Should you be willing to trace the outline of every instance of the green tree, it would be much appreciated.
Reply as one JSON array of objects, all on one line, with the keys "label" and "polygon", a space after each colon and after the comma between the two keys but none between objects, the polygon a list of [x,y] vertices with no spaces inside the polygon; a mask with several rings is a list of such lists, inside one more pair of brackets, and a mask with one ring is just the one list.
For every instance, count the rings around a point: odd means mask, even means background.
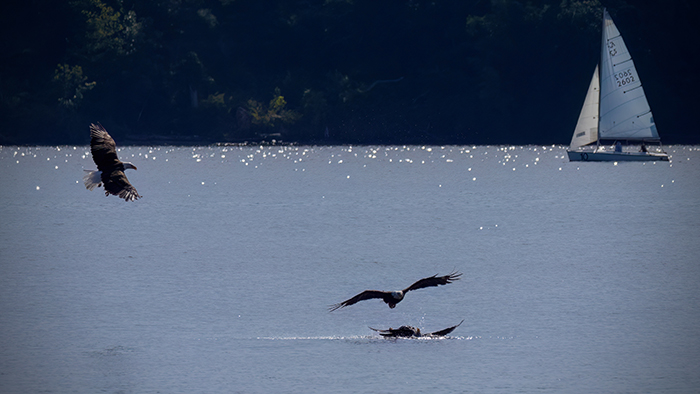
[{"label": "green tree", "polygon": [[83,75],[82,67],[78,66],[71,66],[67,64],[59,64],[56,69],[54,74],[53,83],[57,86],[59,93],[58,101],[60,106],[66,109],[75,110],[80,106],[84,98],[84,93],[93,89],[96,85],[96,81],[87,82],[88,78]]},{"label": "green tree", "polygon": [[276,88],[274,94],[267,107],[261,103],[253,99],[248,100],[248,110],[252,118],[251,123],[265,127],[273,128],[280,122],[287,124],[293,124],[302,116],[294,110],[285,109],[287,103],[279,88]]},{"label": "green tree", "polygon": [[126,12],[122,9],[116,10],[99,0],[83,0],[74,4],[80,6],[82,14],[86,17],[86,28],[85,37],[87,41],[86,50],[89,54],[98,55],[111,52],[116,55],[129,55],[135,51],[142,32],[143,26],[136,16],[135,11],[131,10]]}]

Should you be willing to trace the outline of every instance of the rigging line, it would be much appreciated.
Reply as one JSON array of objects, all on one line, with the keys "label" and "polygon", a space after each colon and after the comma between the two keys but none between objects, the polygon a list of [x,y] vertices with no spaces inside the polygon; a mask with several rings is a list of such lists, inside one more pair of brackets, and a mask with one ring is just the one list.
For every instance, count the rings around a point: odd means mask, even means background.
[{"label": "rigging line", "polygon": [[630,59],[625,60],[620,62],[621,63],[613,63],[614,68],[615,67],[621,64],[623,64],[627,62],[632,61],[631,57]]}]

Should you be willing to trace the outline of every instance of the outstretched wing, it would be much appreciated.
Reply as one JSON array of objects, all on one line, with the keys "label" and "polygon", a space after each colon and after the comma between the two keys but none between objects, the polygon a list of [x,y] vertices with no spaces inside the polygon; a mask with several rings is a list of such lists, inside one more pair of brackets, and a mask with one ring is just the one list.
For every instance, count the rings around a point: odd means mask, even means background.
[{"label": "outstretched wing", "polygon": [[387,330],[383,330],[377,329],[370,327],[369,327],[370,329],[375,331],[379,333],[384,336],[391,335],[392,335],[391,332],[392,331],[391,328]]},{"label": "outstretched wing", "polygon": [[448,284],[454,281],[459,279],[462,274],[458,272],[454,272],[448,275],[439,277],[436,275],[426,278],[424,278],[414,283],[410,286],[403,290],[405,294],[405,292],[418,289]]},{"label": "outstretched wing", "polygon": [[129,182],[123,171],[117,170],[110,173],[108,179],[105,181],[103,177],[104,190],[108,193],[118,196],[126,201],[134,201],[141,197],[133,186]]},{"label": "outstretched wing", "polygon": [[459,324],[442,330],[431,333],[428,335],[435,336],[444,336],[450,333],[455,329],[462,324],[464,320],[462,320]]},{"label": "outstretched wing", "polygon": [[404,326],[399,327],[401,328],[395,329],[390,328],[385,330],[376,329],[369,327],[371,329],[378,332],[381,336],[386,337],[408,337],[415,336],[416,332],[412,327]]},{"label": "outstretched wing", "polygon": [[93,124],[90,125],[91,147],[91,152],[95,163],[100,171],[104,172],[108,172],[115,166],[120,163],[116,150],[116,144],[112,137],[107,132],[102,125],[98,123],[97,125]]},{"label": "outstretched wing", "polygon": [[402,326],[396,329],[389,328],[385,330],[381,330],[370,327],[369,328],[375,331],[379,332],[379,334],[385,337],[421,337],[420,330],[414,327],[408,326]]},{"label": "outstretched wing", "polygon": [[331,312],[343,307],[351,305],[363,300],[378,298],[382,299],[388,295],[390,295],[390,292],[381,291],[373,290],[366,290],[361,293],[345,301],[330,306],[329,311]]}]

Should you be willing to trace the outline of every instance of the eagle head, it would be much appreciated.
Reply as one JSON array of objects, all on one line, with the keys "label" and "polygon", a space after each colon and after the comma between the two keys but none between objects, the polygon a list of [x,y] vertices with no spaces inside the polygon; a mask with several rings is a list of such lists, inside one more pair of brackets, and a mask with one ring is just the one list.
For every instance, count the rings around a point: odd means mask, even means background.
[{"label": "eagle head", "polygon": [[404,294],[403,291],[392,291],[391,294],[392,297],[397,300],[400,301],[404,298]]}]

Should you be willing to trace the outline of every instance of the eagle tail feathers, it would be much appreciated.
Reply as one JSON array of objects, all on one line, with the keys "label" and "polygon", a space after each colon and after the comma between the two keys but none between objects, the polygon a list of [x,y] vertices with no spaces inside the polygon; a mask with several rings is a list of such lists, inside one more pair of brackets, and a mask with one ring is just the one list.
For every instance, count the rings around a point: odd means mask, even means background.
[{"label": "eagle tail feathers", "polygon": [[101,171],[84,170],[85,172],[83,179],[86,189],[91,190],[91,191],[97,187],[101,186],[102,182],[101,177]]}]

